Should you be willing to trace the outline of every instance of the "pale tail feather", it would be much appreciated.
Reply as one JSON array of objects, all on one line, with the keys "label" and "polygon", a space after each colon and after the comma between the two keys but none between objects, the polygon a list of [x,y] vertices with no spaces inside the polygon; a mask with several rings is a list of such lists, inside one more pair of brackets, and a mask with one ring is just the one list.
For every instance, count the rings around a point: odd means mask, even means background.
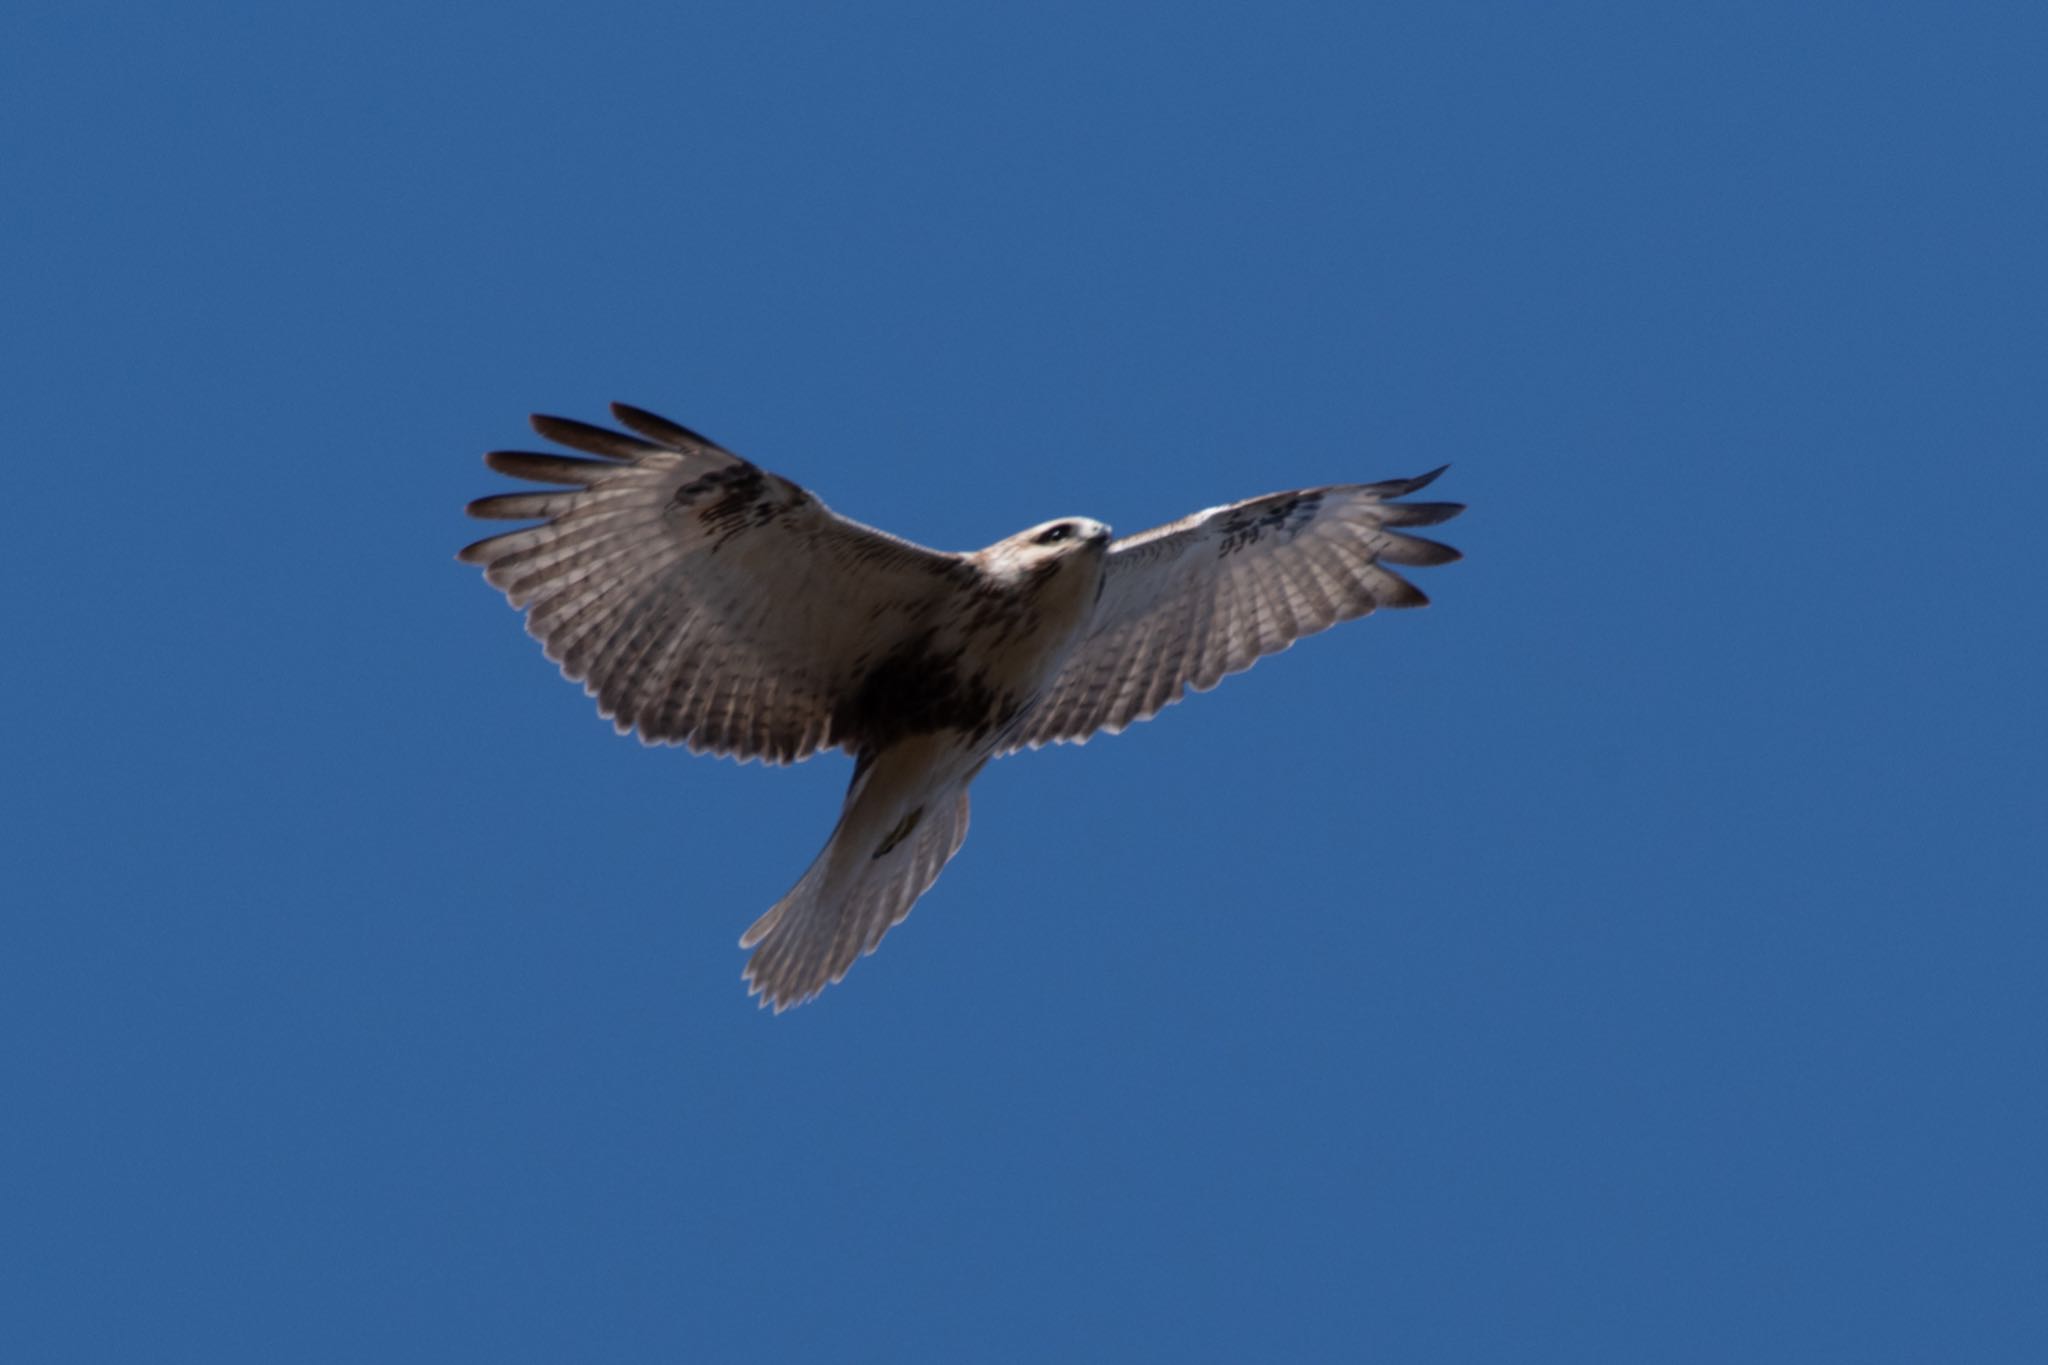
[{"label": "pale tail feather", "polygon": [[[969,801],[965,783],[932,794],[913,823],[892,843],[886,830],[878,840],[855,815],[861,801],[856,794],[830,840],[797,885],[748,929],[739,946],[756,949],[743,972],[750,989],[777,1012],[806,1001],[843,977],[858,957],[873,952],[886,932],[905,917],[963,843],[969,823]],[[847,844],[852,840],[893,844],[881,854]]]}]

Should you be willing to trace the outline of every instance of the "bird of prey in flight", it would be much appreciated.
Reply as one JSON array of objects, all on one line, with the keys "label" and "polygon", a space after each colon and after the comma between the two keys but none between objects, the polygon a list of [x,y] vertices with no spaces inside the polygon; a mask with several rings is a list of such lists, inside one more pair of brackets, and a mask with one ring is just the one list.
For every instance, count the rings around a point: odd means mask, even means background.
[{"label": "bird of prey in flight", "polygon": [[1422,607],[1428,598],[1388,566],[1436,566],[1460,557],[1451,547],[1406,532],[1453,518],[1461,504],[1400,501],[1440,475],[1274,493],[1219,507],[1119,540],[1104,523],[1075,515],[1043,523],[973,553],[940,553],[837,515],[805,489],[668,420],[626,405],[612,405],[624,433],[558,417],[535,416],[535,431],[580,456],[502,451],[484,457],[492,470],[554,488],[486,496],[467,506],[472,517],[537,523],[474,542],[460,553],[502,591],[568,678],[582,683],[620,732],[737,758],[787,764],[838,747],[857,760],[836,829],[807,872],[742,936],[749,990],[778,1011],[817,996],[904,918],[960,847],[968,828],[968,786],[989,760],[1020,749],[1115,732],[1303,637],[1378,608]]}]

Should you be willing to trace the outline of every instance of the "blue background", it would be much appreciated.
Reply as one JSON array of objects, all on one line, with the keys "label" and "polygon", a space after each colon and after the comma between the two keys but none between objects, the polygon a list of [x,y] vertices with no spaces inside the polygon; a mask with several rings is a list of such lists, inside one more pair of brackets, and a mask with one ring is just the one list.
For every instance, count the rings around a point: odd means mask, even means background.
[{"label": "blue background", "polygon": [[[0,27],[7,575],[0,1356],[10,1360],[2037,1360],[2048,1358],[2048,1118],[2041,609],[2048,24],[2037,6],[1108,4],[134,5],[12,5]],[[734,940],[824,842],[850,765],[738,766],[616,739],[455,552],[488,448],[525,445],[528,410],[595,418],[614,397],[675,415],[872,523],[951,549],[1074,512],[1133,530],[1271,488],[1415,473],[1448,460],[1463,564],[1419,574],[1436,607],[1344,627],[1116,739],[1001,762],[977,784],[974,837],[909,922],[817,1004],[775,1019],[745,999]]]}]

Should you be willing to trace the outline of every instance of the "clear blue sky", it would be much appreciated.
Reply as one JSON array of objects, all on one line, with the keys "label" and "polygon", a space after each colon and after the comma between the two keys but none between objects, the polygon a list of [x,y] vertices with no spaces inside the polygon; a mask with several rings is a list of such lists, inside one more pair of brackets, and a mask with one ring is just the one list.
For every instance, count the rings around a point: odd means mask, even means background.
[{"label": "clear blue sky", "polygon": [[[10,1361],[2048,1360],[2048,1041],[2041,527],[2048,494],[2047,18],[2025,5],[416,5],[94,4],[15,5],[0,26],[10,596],[1,731],[0,1357]],[[982,776],[968,845],[906,925],[818,1004],[775,1019],[745,999],[735,939],[823,843],[849,764],[748,768],[617,739],[455,553],[488,448],[524,444],[529,410],[596,418],[614,397],[675,415],[868,521],[949,549],[1075,512],[1133,531],[1240,495],[1451,465],[1465,563],[1427,573],[1432,610],[1342,627],[1117,739],[1002,761]]]}]

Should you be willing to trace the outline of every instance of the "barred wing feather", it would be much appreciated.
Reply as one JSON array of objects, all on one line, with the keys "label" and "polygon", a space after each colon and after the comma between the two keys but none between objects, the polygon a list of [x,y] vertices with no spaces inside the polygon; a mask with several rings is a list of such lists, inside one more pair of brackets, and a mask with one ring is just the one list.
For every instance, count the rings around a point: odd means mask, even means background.
[{"label": "barred wing feather", "polygon": [[581,682],[622,732],[739,758],[791,763],[833,745],[857,750],[861,740],[834,706],[863,673],[865,642],[891,636],[953,590],[968,571],[962,556],[932,551],[839,516],[808,492],[663,418],[617,403],[612,412],[631,434],[542,415],[532,420],[540,435],[582,455],[494,452],[485,461],[500,473],[562,488],[481,498],[467,507],[479,519],[537,520],[539,524],[489,537],[461,551],[527,617],[527,626],[569,678]]},{"label": "barred wing feather", "polygon": [[1425,567],[1459,559],[1453,548],[1397,529],[1438,524],[1462,512],[1462,504],[1393,501],[1424,488],[1444,471],[1440,469],[1415,478],[1276,493],[1213,509],[1114,543],[1107,559],[1103,591],[1090,630],[1008,740],[1011,749],[1085,740],[1100,729],[1116,732],[1180,699],[1188,689],[1205,690],[1298,639],[1378,609],[1422,607],[1429,599],[1387,565]]}]

